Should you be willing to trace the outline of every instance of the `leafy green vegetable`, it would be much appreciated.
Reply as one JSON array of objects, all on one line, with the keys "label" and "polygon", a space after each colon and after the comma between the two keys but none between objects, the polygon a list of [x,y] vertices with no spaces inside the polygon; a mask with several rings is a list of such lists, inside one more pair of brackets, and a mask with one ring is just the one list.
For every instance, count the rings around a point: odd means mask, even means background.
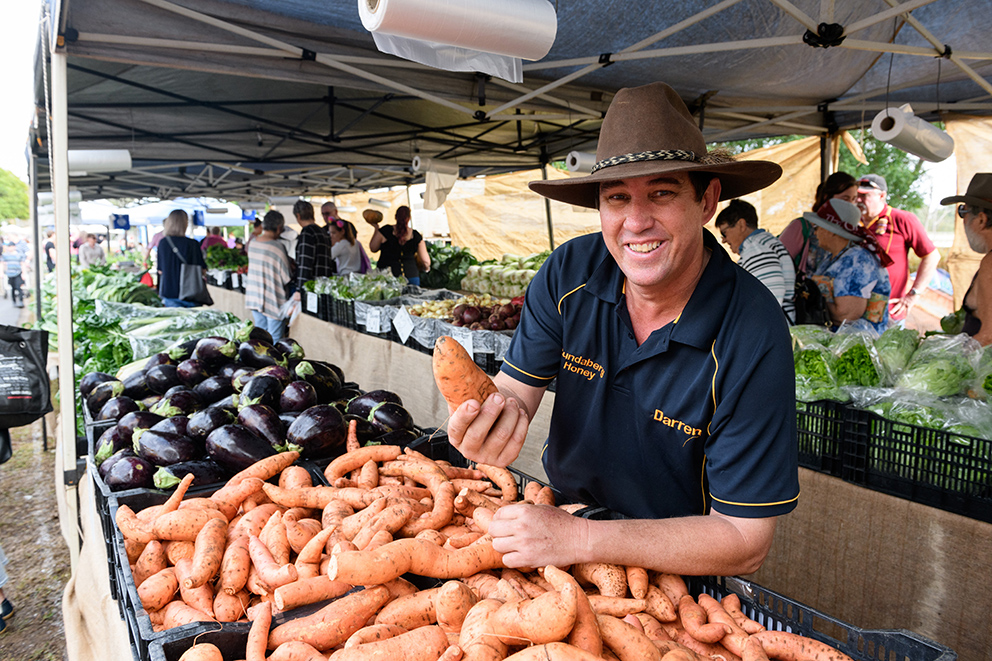
[{"label": "leafy green vegetable", "polygon": [[405,278],[395,277],[389,273],[378,272],[363,274],[352,273],[346,276],[324,277],[316,278],[313,289],[316,294],[329,294],[339,299],[368,301],[375,300],[382,300],[398,297],[402,292],[406,284]]},{"label": "leafy green vegetable", "polygon": [[890,374],[895,374],[904,369],[916,350],[919,342],[919,335],[917,331],[910,329],[902,329],[895,327],[890,327],[875,342],[875,347],[878,352],[880,360]]},{"label": "leafy green vegetable", "polygon": [[881,378],[872,360],[870,353],[864,344],[858,342],[853,344],[839,355],[835,364],[837,379],[837,384],[841,386],[850,385],[873,387],[880,385]]},{"label": "leafy green vegetable", "polygon": [[462,279],[467,275],[469,267],[478,264],[478,260],[466,249],[455,246],[449,246],[438,243],[431,242],[426,244],[431,261],[431,271],[421,274],[421,286],[431,289],[440,289],[444,288],[456,290],[462,288]]},{"label": "leafy green vegetable", "polygon": [[207,268],[211,269],[235,271],[248,266],[248,257],[240,250],[236,248],[229,248],[220,244],[215,244],[208,248],[204,257]]},{"label": "leafy green vegetable", "polygon": [[940,397],[954,395],[966,392],[970,383],[975,379],[975,371],[967,357],[962,353],[948,350],[942,351],[917,352],[906,368],[896,379],[896,384],[900,387],[925,392]]},{"label": "leafy green vegetable", "polygon": [[966,314],[964,308],[958,310],[943,317],[940,321],[941,328],[945,333],[954,334],[961,333],[963,328]]}]

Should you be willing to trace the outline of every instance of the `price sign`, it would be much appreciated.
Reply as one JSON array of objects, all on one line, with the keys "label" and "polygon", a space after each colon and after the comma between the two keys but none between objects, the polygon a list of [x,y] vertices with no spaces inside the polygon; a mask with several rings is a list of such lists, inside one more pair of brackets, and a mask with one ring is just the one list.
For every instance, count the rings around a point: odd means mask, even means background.
[{"label": "price sign", "polygon": [[316,313],[318,306],[318,297],[316,293],[312,292],[306,292],[306,311],[309,313]]},{"label": "price sign", "polygon": [[232,282],[232,288],[240,288],[240,274],[234,272],[231,274]]},{"label": "price sign", "polygon": [[381,310],[378,308],[370,307],[367,313],[366,320],[366,332],[377,334],[381,333]]},{"label": "price sign", "polygon": [[466,351],[470,356],[474,354],[473,345],[473,331],[467,329],[456,327],[453,332],[452,337],[460,344],[461,344]]},{"label": "price sign", "polygon": [[404,305],[400,307],[399,311],[395,316],[392,321],[393,326],[396,330],[401,342],[405,343],[410,336],[414,328],[414,323],[412,317],[409,313]]}]

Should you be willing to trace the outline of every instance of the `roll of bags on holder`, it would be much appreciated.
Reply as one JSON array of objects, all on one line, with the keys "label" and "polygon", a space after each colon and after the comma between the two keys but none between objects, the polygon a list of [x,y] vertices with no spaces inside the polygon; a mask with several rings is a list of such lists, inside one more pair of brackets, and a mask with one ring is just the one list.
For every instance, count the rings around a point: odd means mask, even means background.
[{"label": "roll of bags on holder", "polygon": [[595,153],[586,152],[572,151],[566,156],[566,165],[567,169],[570,173],[583,174],[589,174],[596,162],[596,157]]},{"label": "roll of bags on holder", "polygon": [[457,177],[459,173],[459,167],[456,161],[448,161],[428,158],[417,155],[412,159],[412,169],[416,172],[434,172],[441,175],[453,175]]},{"label": "roll of bags on holder", "polygon": [[872,123],[871,129],[874,137],[899,149],[927,161],[938,162],[945,160],[953,153],[954,141],[946,132],[915,116],[909,103],[897,108],[888,108],[878,113]]},{"label": "roll of bags on holder", "polygon": [[548,0],[503,0],[499,3],[488,0],[461,0],[455,3],[445,0],[358,0],[360,16],[364,27],[370,32],[396,36],[529,60],[539,60],[548,53],[556,37],[557,23],[554,7]]}]

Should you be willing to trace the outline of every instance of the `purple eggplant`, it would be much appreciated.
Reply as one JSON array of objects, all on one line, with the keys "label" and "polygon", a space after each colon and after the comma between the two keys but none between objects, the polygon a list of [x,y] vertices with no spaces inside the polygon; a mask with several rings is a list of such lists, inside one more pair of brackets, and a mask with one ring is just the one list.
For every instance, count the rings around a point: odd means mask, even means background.
[{"label": "purple eggplant", "polygon": [[287,429],[299,416],[301,412],[283,412],[279,414],[280,421],[281,420]]},{"label": "purple eggplant", "polygon": [[220,399],[233,395],[235,391],[230,379],[226,379],[220,376],[212,376],[202,381],[193,388],[193,392],[204,402],[208,403],[212,403]]},{"label": "purple eggplant", "polygon": [[164,393],[163,392],[163,397],[170,397],[178,393],[183,392],[194,392],[191,388],[181,384],[172,387]]},{"label": "purple eggplant", "polygon": [[123,383],[124,387],[122,394],[136,400],[142,400],[155,394],[148,385],[146,374],[143,370],[134,373],[124,379]]},{"label": "purple eggplant", "polygon": [[382,434],[373,424],[366,419],[352,414],[344,415],[345,422],[348,426],[352,420],[356,421],[356,431],[360,445],[364,445],[378,436]]},{"label": "purple eggplant", "polygon": [[341,413],[331,405],[317,405],[306,410],[294,421],[287,431],[287,441],[292,444],[301,448],[301,457],[313,459],[336,456],[343,451],[346,438],[347,426]]},{"label": "purple eggplant", "polygon": [[128,445],[132,444],[134,430],[140,428],[149,429],[166,418],[149,411],[135,411],[125,415],[118,421],[117,426],[118,431],[121,441]]},{"label": "purple eggplant", "polygon": [[203,402],[195,392],[190,390],[182,390],[162,399],[150,409],[154,413],[156,413],[164,417],[171,417],[179,415],[189,415],[199,410],[204,407]]},{"label": "purple eggplant", "polygon": [[135,456],[131,447],[125,447],[115,451],[105,457],[98,460],[94,457],[98,473],[101,478],[105,478],[107,473],[115,462],[124,457],[129,456]]},{"label": "purple eggplant", "polygon": [[354,388],[343,388],[338,393],[336,400],[342,402],[347,407],[348,403],[353,399],[359,397],[364,394],[360,389]]},{"label": "purple eggplant", "polygon": [[257,435],[265,439],[276,449],[280,451],[285,450],[286,438],[286,428],[279,416],[272,408],[262,405],[252,405],[241,408],[238,415],[237,423],[245,427]]},{"label": "purple eggplant", "polygon": [[122,457],[111,465],[105,476],[104,480],[108,487],[113,491],[141,488],[153,488],[153,474],[154,468],[151,463],[137,456]]},{"label": "purple eggplant", "polygon": [[98,465],[120,450],[130,447],[130,440],[127,442],[123,441],[116,425],[104,431],[96,442],[94,449],[94,463]]},{"label": "purple eggplant", "polygon": [[161,489],[171,489],[178,485],[186,475],[193,474],[193,486],[203,486],[226,481],[230,477],[231,473],[209,458],[204,458],[160,467],[155,471],[153,479],[155,487]]},{"label": "purple eggplant", "polygon": [[237,352],[237,344],[234,342],[222,337],[213,336],[202,338],[198,341],[192,357],[197,359],[209,366],[220,366],[231,361],[235,356]]},{"label": "purple eggplant", "polygon": [[190,358],[183,361],[177,365],[177,375],[181,383],[188,387],[192,388],[210,376],[206,365],[200,360]]},{"label": "purple eggplant", "polygon": [[91,372],[80,379],[78,388],[80,393],[84,399],[88,397],[92,390],[98,385],[105,382],[117,381],[116,377],[102,372]]},{"label": "purple eggplant", "polygon": [[90,412],[93,416],[97,415],[107,402],[123,394],[125,387],[124,383],[117,380],[101,382],[94,386],[86,398],[86,404]]},{"label": "purple eggplant", "polygon": [[289,359],[303,359],[305,355],[303,347],[295,340],[291,338],[282,338],[273,345]]},{"label": "purple eggplant", "polygon": [[277,378],[270,376],[252,376],[245,384],[241,392],[238,405],[239,409],[256,404],[261,404],[274,408],[278,407],[279,399],[282,389],[282,384]]},{"label": "purple eggplant", "polygon": [[139,401],[139,404],[142,410],[149,410],[158,403],[162,399],[162,395],[151,395],[144,398]]},{"label": "purple eggplant", "polygon": [[179,434],[185,436],[189,436],[188,429],[189,417],[182,415],[178,415],[163,419],[151,427],[151,430],[155,431]]},{"label": "purple eggplant", "polygon": [[233,395],[229,397],[222,398],[210,404],[207,408],[217,408],[228,411],[236,417],[238,409],[240,397],[239,395]]},{"label": "purple eggplant", "polygon": [[249,340],[260,340],[272,344],[273,339],[270,333],[266,330],[257,326],[252,321],[248,321],[236,332],[234,340],[239,343]]},{"label": "purple eggplant", "polygon": [[383,402],[374,406],[369,415],[368,419],[373,425],[383,433],[389,432],[401,429],[413,431],[415,427],[412,415],[402,406],[393,402]]},{"label": "purple eggplant", "polygon": [[140,410],[139,405],[133,399],[123,396],[114,397],[107,401],[96,416],[96,420],[111,420],[118,421],[125,415],[131,412]]},{"label": "purple eggplant", "polygon": [[269,442],[261,438],[243,426],[235,424],[228,424],[220,427],[212,431],[206,438],[206,449],[208,456],[224,468],[232,473],[236,473],[269,456],[275,455],[276,451]]},{"label": "purple eggplant", "polygon": [[284,387],[279,399],[279,410],[283,412],[302,412],[318,403],[317,393],[314,387],[306,381],[301,380],[299,381],[293,381]]},{"label": "purple eggplant", "polygon": [[236,375],[237,370],[245,367],[240,363],[235,361],[226,363],[217,369],[215,375],[225,378],[231,379]]},{"label": "purple eggplant", "polygon": [[172,387],[182,384],[177,374],[177,366],[169,364],[159,364],[150,368],[145,371],[146,380],[149,387],[156,394],[164,394]]},{"label": "purple eggplant", "polygon": [[284,386],[292,381],[296,380],[296,376],[285,367],[280,365],[270,365],[256,370],[253,376],[272,376],[280,380],[282,386]]},{"label": "purple eggplant", "polygon": [[235,371],[233,377],[229,380],[235,392],[240,393],[248,381],[255,374],[255,369],[245,366],[241,366]]},{"label": "purple eggplant", "polygon": [[161,352],[150,356],[142,367],[146,372],[153,367],[161,365],[175,365],[175,363],[167,353]]},{"label": "purple eggplant", "polygon": [[205,441],[206,437],[215,429],[224,425],[233,423],[236,419],[236,414],[230,409],[211,406],[195,413],[188,418],[186,432],[189,437],[196,441]]},{"label": "purple eggplant", "polygon": [[238,359],[243,363],[251,367],[260,368],[272,365],[277,365],[286,366],[286,360],[281,351],[277,349],[270,343],[260,340],[248,340],[241,343],[238,348]]},{"label": "purple eggplant", "polygon": [[294,371],[297,377],[310,383],[316,389],[318,400],[324,402],[330,402],[336,399],[341,388],[342,380],[335,369],[329,364],[318,361],[303,360],[297,364]]},{"label": "purple eggplant", "polygon": [[186,360],[191,358],[196,346],[198,339],[192,339],[175,346],[171,347],[165,351],[175,364],[178,364]]},{"label": "purple eggplant", "polygon": [[402,401],[397,394],[386,390],[373,390],[349,401],[347,409],[348,413],[359,416],[364,418],[368,418],[372,408],[381,403],[386,402],[392,402],[402,406]]},{"label": "purple eggplant", "polygon": [[183,461],[188,461],[202,457],[202,452],[196,443],[187,436],[173,433],[139,429],[135,433],[133,442],[135,454],[155,465],[169,465]]},{"label": "purple eggplant", "polygon": [[385,445],[396,445],[404,447],[417,440],[420,436],[414,432],[406,429],[399,429],[380,435],[373,439],[373,443]]}]

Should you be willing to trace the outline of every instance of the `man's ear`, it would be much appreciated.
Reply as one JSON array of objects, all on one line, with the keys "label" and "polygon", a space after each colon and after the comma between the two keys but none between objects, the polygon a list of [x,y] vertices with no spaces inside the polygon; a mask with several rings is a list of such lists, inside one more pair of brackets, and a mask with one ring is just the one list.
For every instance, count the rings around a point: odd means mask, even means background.
[{"label": "man's ear", "polygon": [[703,226],[712,219],[716,212],[717,207],[722,189],[722,185],[718,177],[713,177],[710,181],[707,188],[702,197],[703,211]]}]

